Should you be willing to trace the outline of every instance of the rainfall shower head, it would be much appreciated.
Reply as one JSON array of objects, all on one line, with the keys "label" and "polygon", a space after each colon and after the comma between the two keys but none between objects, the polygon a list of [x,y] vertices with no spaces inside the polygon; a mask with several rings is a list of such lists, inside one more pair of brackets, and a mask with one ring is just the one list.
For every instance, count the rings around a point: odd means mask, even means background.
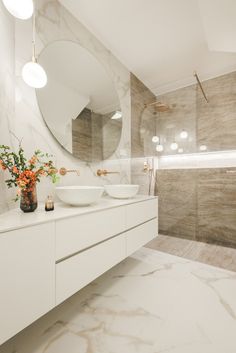
[{"label": "rainfall shower head", "polygon": [[145,107],[153,106],[157,112],[166,112],[170,110],[170,109],[169,105],[166,104],[159,101],[156,101],[151,103],[145,104]]}]

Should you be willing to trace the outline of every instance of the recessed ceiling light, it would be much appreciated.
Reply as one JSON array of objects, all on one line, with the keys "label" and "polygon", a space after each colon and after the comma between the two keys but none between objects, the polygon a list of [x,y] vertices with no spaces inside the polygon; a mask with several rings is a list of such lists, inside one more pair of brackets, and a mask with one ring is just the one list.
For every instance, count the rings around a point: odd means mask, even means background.
[{"label": "recessed ceiling light", "polygon": [[121,111],[117,111],[112,115],[111,119],[113,120],[117,120],[122,118],[122,112]]}]

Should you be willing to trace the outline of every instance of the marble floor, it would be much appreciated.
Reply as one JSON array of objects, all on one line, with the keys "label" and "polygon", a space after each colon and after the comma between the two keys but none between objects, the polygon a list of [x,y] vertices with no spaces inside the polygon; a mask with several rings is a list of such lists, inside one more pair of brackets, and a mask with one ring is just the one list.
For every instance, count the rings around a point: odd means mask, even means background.
[{"label": "marble floor", "polygon": [[236,272],[236,249],[213,244],[209,244],[181,238],[170,236],[160,235],[152,241],[146,245],[147,247],[174,255],[197,261]]},{"label": "marble floor", "polygon": [[0,348],[0,353],[165,353],[236,353],[236,273],[158,251],[148,248],[143,248],[112,269],[61,305],[32,325]]}]

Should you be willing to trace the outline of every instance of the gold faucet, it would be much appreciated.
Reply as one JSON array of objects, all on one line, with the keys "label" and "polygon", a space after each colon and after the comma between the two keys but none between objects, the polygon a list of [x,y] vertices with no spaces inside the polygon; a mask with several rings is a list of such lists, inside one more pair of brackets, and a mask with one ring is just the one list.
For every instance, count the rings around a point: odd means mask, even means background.
[{"label": "gold faucet", "polygon": [[67,168],[63,167],[59,169],[59,174],[63,176],[64,176],[68,173],[75,173],[79,176],[80,174],[79,170],[69,169],[65,169]]},{"label": "gold faucet", "polygon": [[108,174],[121,174],[119,172],[113,171],[115,172],[109,171],[108,171],[105,169],[98,169],[96,174],[100,177],[101,176],[106,176]]},{"label": "gold faucet", "polygon": [[145,161],[144,163],[143,170],[145,173],[150,172],[154,171],[153,170],[153,168],[148,161]]}]

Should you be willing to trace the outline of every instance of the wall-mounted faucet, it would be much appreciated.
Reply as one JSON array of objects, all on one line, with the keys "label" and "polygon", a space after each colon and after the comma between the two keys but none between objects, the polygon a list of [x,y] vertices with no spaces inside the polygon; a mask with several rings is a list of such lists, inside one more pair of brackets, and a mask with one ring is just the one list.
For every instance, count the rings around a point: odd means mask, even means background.
[{"label": "wall-mounted faucet", "polygon": [[96,175],[100,177],[101,176],[106,176],[108,174],[120,174],[119,172],[113,171],[108,171],[105,169],[98,169],[96,173]]},{"label": "wall-mounted faucet", "polygon": [[145,161],[143,167],[143,171],[146,173],[154,171],[153,170],[153,166],[147,161]]},{"label": "wall-mounted faucet", "polygon": [[155,178],[154,171],[155,173],[154,163],[154,159],[152,158],[147,158],[143,165],[143,171],[148,177],[148,195],[151,195],[152,184],[153,180],[155,184]]},{"label": "wall-mounted faucet", "polygon": [[76,173],[79,177],[80,175],[80,174],[79,170],[69,169],[65,169],[67,168],[63,167],[59,169],[59,174],[63,176],[64,176],[68,173]]}]

